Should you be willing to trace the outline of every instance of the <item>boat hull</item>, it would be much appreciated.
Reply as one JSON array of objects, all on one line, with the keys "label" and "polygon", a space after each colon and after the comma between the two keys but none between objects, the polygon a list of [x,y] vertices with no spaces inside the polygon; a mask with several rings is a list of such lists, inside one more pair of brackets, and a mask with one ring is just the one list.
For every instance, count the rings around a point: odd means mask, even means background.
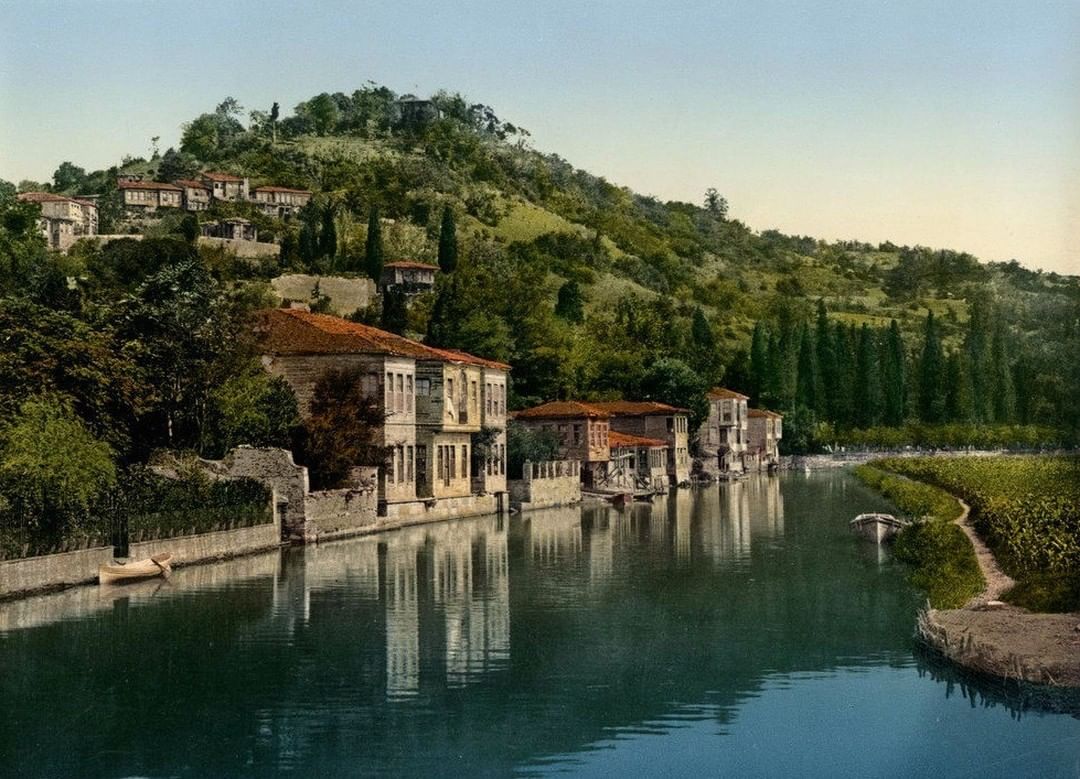
[{"label": "boat hull", "polygon": [[99,567],[99,584],[115,584],[161,576],[167,576],[171,571],[170,565],[171,555],[165,554],[146,559],[124,564],[115,564],[103,565]]},{"label": "boat hull", "polygon": [[894,537],[905,524],[891,515],[881,514],[863,514],[851,521],[850,526],[853,531],[862,538],[875,543],[881,544]]}]

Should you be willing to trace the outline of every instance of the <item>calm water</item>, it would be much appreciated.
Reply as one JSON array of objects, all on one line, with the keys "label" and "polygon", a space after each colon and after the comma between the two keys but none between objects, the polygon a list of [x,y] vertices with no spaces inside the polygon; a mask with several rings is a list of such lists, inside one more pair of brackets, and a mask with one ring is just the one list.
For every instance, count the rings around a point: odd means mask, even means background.
[{"label": "calm water", "polygon": [[113,591],[90,587],[0,606],[0,773],[22,776],[162,776],[446,774],[986,776],[1080,776],[1080,718],[1026,708],[1021,694],[993,683],[966,681],[915,652],[910,638],[919,598],[904,582],[902,567],[851,537],[845,523],[855,512],[887,507],[844,473],[773,477],[675,494],[625,512],[602,508],[534,512],[523,517],[465,520],[178,571],[170,583],[150,582]]}]

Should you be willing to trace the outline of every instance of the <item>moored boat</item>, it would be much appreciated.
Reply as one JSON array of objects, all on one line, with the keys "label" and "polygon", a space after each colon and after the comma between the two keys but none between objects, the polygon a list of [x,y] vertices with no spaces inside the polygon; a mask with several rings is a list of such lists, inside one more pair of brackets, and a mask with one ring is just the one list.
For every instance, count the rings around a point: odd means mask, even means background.
[{"label": "moored boat", "polygon": [[893,537],[906,525],[904,521],[888,514],[873,512],[859,515],[849,523],[851,529],[864,538],[879,544]]},{"label": "moored boat", "polygon": [[147,559],[124,563],[116,563],[99,566],[99,584],[113,584],[159,576],[168,576],[171,572],[170,561],[173,555],[166,553],[151,556]]}]

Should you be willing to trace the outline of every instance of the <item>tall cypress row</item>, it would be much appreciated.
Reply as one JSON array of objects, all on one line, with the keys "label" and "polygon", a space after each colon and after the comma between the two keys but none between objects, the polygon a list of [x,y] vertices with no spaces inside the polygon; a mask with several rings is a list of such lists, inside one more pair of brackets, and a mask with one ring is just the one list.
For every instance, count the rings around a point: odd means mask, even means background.
[{"label": "tall cypress row", "polygon": [[809,324],[805,324],[802,329],[797,363],[796,386],[796,406],[815,412],[818,406],[819,388],[815,351]]},{"label": "tall cypress row", "polygon": [[966,363],[969,373],[969,380],[971,387],[971,403],[974,420],[980,422],[989,421],[992,417],[992,392],[989,367],[989,359],[988,314],[986,304],[979,297],[975,297],[971,303],[967,332],[965,338]]},{"label": "tall cypress row", "polygon": [[768,384],[769,364],[769,353],[768,334],[763,323],[759,320],[755,325],[752,337],[750,357],[751,404],[755,406],[761,406]]},{"label": "tall cypress row", "polygon": [[974,413],[972,402],[971,373],[967,361],[965,350],[957,350],[949,355],[946,374],[945,414],[948,421],[958,423],[969,423],[973,421]]},{"label": "tall cypress row", "polygon": [[1011,422],[1013,415],[1013,396],[1014,392],[1011,367],[1007,355],[1005,325],[998,319],[993,330],[990,353],[990,373],[992,392],[991,405],[994,421],[1000,424]]},{"label": "tall cypress row", "polygon": [[817,306],[817,316],[815,332],[815,339],[818,373],[820,381],[817,408],[819,414],[835,421],[836,417],[837,373],[836,356],[824,301],[819,298]]},{"label": "tall cypress row", "polygon": [[381,280],[383,268],[383,252],[381,234],[381,225],[378,207],[372,205],[369,215],[365,251],[365,264],[367,273],[377,284]]},{"label": "tall cypress row", "polygon": [[853,425],[853,398],[855,371],[853,348],[850,341],[848,328],[838,321],[833,328],[833,345],[837,368],[837,386],[835,406],[836,410],[834,422],[841,427],[849,427]]},{"label": "tall cypress row", "polygon": [[884,343],[882,364],[883,392],[884,409],[883,420],[886,424],[893,426],[903,425],[906,415],[906,355],[898,322],[894,319],[890,324]]},{"label": "tall cypress row", "polygon": [[944,419],[945,404],[944,391],[944,359],[940,337],[932,310],[928,311],[924,333],[924,344],[920,368],[919,397],[919,416],[922,421],[928,423],[941,423]]},{"label": "tall cypress row", "polygon": [[458,250],[456,235],[456,228],[453,211],[446,205],[442,215],[438,246],[438,264],[443,273],[451,273],[456,269]]},{"label": "tall cypress row", "polygon": [[868,324],[864,323],[859,332],[856,359],[856,370],[854,408],[856,426],[863,428],[871,427],[877,423],[879,414],[879,372],[877,343],[873,333]]}]

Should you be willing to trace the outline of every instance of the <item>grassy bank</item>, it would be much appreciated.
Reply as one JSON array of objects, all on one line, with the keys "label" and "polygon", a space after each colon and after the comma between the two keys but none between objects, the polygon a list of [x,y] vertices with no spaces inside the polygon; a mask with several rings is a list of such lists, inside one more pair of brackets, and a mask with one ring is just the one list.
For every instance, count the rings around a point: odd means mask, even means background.
[{"label": "grassy bank", "polygon": [[1016,580],[1017,586],[1004,596],[1007,601],[1034,611],[1056,612],[1080,610],[1080,457],[1033,456],[982,458],[897,458],[875,462],[879,468],[938,486],[970,503],[973,525],[993,552],[1003,570]]},{"label": "grassy bank", "polygon": [[904,513],[917,520],[897,537],[894,549],[898,559],[912,566],[911,582],[925,593],[934,608],[958,608],[983,589],[985,585],[971,543],[954,521],[962,512],[959,503],[942,489],[902,477],[870,465],[855,468],[855,475],[870,487],[882,493]]}]

